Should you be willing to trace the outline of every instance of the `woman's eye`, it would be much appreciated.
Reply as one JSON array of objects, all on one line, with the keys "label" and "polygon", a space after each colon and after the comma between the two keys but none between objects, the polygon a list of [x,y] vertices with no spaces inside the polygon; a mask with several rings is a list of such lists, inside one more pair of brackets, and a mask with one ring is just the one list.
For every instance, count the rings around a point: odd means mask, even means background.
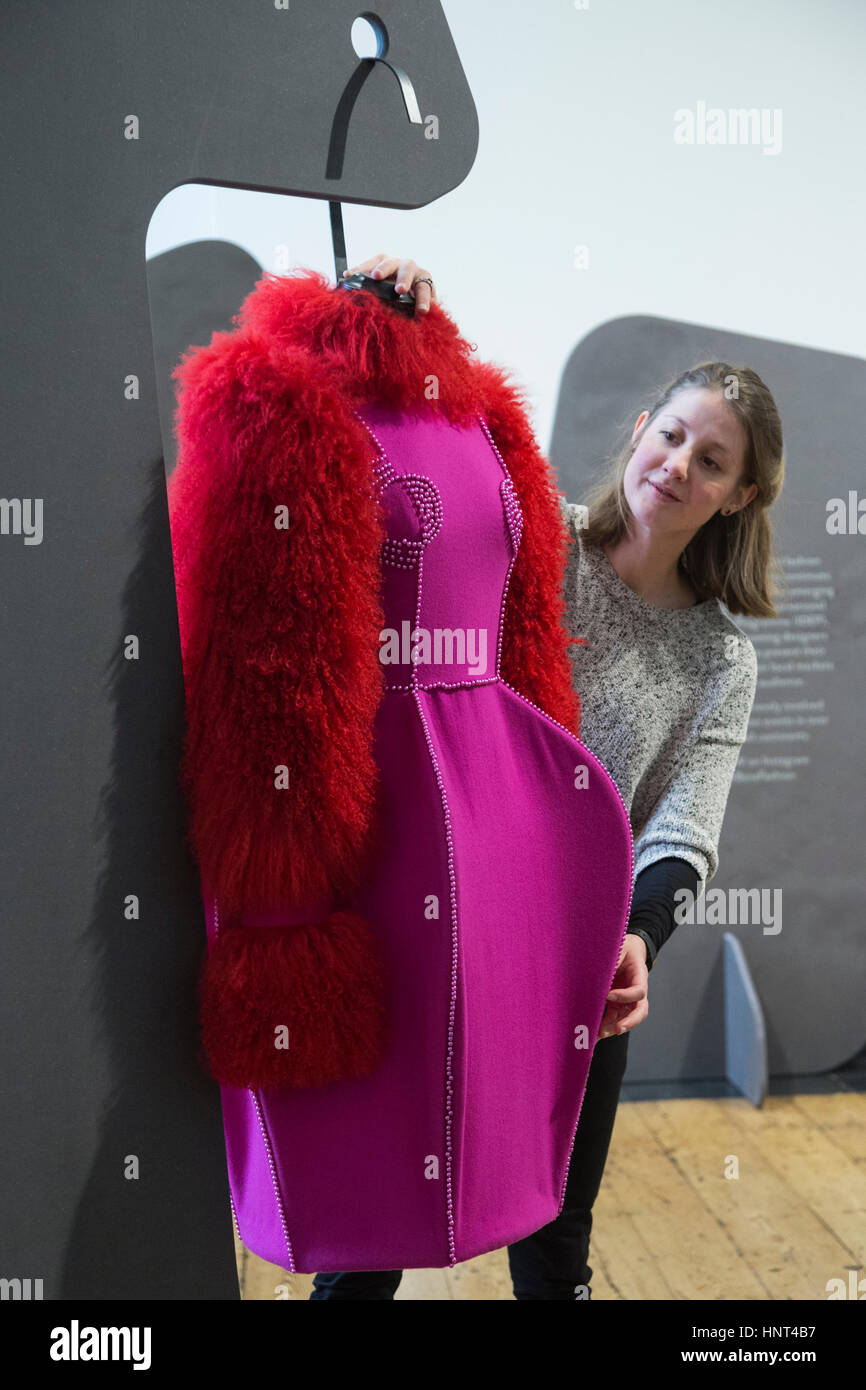
[{"label": "woman's eye", "polygon": [[[704,462],[711,464],[714,469],[718,469],[720,466],[717,462],[708,456],[704,456]],[[658,432],[667,438],[673,438],[673,432],[666,429],[662,429]]]}]

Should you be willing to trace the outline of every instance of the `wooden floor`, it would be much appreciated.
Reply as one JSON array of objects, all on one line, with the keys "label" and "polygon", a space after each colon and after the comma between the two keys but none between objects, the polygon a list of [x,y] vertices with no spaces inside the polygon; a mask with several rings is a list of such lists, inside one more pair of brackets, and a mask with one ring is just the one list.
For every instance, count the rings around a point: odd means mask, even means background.
[{"label": "wooden floor", "polygon": [[[742,1098],[658,1100],[620,1103],[602,1187],[595,1205],[590,1257],[593,1300],[827,1300],[829,1279],[848,1281],[850,1266],[863,1278],[866,1261],[866,1092],[770,1096],[759,1110]],[[396,1300],[513,1300],[505,1249],[444,1270],[405,1271]],[[313,1275],[290,1274],[258,1258],[236,1242],[241,1298],[252,1300],[308,1300]]]}]

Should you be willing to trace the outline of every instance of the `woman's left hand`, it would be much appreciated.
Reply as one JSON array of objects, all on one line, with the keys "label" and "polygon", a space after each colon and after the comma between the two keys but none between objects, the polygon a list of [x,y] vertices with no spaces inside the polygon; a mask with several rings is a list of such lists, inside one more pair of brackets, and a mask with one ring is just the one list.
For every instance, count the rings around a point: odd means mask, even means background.
[{"label": "woman's left hand", "polygon": [[439,302],[435,287],[427,283],[427,278],[433,279],[429,271],[419,266],[414,260],[406,258],[390,257],[383,253],[378,253],[366,260],[346,269],[345,274],[363,272],[375,279],[384,279],[395,278],[395,287],[398,292],[411,292],[416,301],[415,308],[417,313],[426,313],[431,302]]},{"label": "woman's left hand", "polygon": [[630,1031],[648,1016],[648,972],[646,964],[646,945],[641,937],[626,933],[612,988],[608,995],[605,1009],[600,1026],[597,1041],[610,1036]]}]

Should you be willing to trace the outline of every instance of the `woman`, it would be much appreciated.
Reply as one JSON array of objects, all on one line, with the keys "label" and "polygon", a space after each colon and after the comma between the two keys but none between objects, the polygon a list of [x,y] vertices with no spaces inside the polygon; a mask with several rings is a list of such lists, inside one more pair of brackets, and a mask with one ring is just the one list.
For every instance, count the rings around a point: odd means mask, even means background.
[{"label": "woman", "polygon": [[[766,384],[748,368],[708,361],[671,380],[638,417],[629,437],[611,456],[606,476],[590,491],[584,508],[560,499],[571,538],[565,588],[575,686],[581,699],[581,739],[607,768],[624,797],[635,838],[635,891],[622,953],[604,1014],[592,1060],[561,1213],[544,1228],[507,1248],[514,1291],[517,1300],[588,1299],[592,1270],[587,1262],[593,1205],[601,1181],[626,1064],[629,1032],[648,1015],[647,975],[674,926],[675,893],[684,888],[697,895],[718,868],[718,841],[730,786],[754,699],[758,666],[753,643],[723,611],[757,617],[777,616],[769,588],[778,575],[767,510],[781,490],[784,474],[782,430],[776,406]],[[403,1271],[316,1274],[311,1298],[392,1298]],[[414,262],[379,255],[351,268],[381,278],[395,277],[397,290],[412,291],[420,314],[437,298],[431,276]]]}]

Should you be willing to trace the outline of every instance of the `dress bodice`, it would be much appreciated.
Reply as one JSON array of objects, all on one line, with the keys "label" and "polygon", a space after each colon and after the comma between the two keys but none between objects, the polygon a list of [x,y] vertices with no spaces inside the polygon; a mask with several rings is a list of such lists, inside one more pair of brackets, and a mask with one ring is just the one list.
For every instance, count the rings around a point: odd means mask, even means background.
[{"label": "dress bodice", "polygon": [[382,598],[386,624],[379,643],[387,690],[487,682],[498,678],[502,620],[510,572],[520,541],[523,517],[512,481],[481,416],[472,426],[457,426],[431,413],[411,416],[382,406],[367,406],[357,413],[369,431],[376,451],[374,470],[388,533],[382,552]]}]

